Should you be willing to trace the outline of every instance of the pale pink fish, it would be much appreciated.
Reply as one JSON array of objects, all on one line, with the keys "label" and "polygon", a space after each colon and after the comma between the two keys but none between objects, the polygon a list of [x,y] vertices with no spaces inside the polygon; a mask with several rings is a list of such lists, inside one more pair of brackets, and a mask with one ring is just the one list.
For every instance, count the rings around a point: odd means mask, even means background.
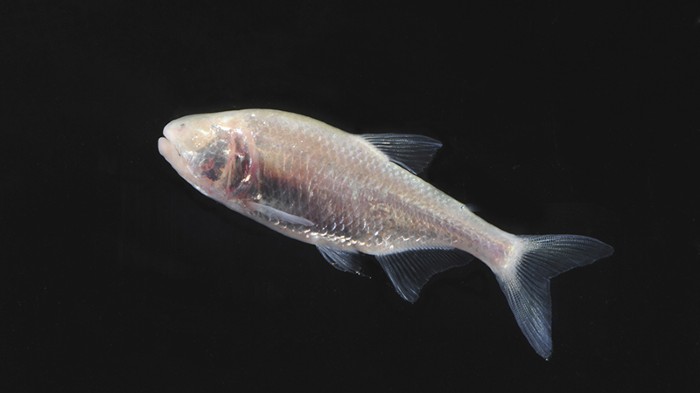
[{"label": "pale pink fish", "polygon": [[501,230],[475,215],[464,205],[414,175],[425,168],[441,143],[420,135],[378,134],[353,135],[308,117],[274,110],[251,109],[182,117],[167,124],[158,144],[159,151],[181,176],[203,194],[285,235],[316,246],[327,261],[337,269],[362,274],[362,254],[374,255],[402,298],[415,303],[422,288],[434,274],[468,263],[471,254],[486,264],[495,274],[522,331],[538,354],[547,359],[552,352],[550,278],[575,267],[586,265],[613,253],[612,247],[593,238],[574,235],[517,236]]}]

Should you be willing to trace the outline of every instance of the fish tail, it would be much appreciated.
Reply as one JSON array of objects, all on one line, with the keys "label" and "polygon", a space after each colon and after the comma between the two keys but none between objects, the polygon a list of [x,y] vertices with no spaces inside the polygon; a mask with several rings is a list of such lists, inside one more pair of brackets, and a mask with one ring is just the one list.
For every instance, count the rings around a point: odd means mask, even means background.
[{"label": "fish tail", "polygon": [[589,237],[574,235],[543,235],[539,236],[519,236],[523,246],[521,250],[507,265],[496,272],[499,283],[521,330],[537,353],[547,360],[552,352],[550,279],[570,269],[589,264],[614,252],[612,247],[598,240]]}]

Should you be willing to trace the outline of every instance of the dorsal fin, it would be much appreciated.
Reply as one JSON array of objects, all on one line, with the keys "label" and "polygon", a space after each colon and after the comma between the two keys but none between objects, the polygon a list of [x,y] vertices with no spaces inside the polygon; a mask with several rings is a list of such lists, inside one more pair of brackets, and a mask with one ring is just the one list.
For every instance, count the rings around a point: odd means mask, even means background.
[{"label": "dorsal fin", "polygon": [[437,150],[442,147],[442,143],[432,138],[422,135],[381,133],[383,134],[365,134],[359,135],[388,156],[390,160],[415,174],[423,171],[430,163]]}]

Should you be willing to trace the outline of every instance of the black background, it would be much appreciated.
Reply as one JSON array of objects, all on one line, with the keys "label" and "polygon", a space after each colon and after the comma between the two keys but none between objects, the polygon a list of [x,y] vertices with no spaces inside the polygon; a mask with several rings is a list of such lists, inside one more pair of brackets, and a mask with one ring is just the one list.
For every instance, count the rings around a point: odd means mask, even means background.
[{"label": "black background", "polygon": [[[558,2],[466,3],[449,7],[434,3],[361,4],[354,2],[201,2],[31,1],[0,5],[2,92],[2,262],[0,266],[0,390],[4,392],[64,391],[117,392],[176,391],[201,392],[259,391],[298,388],[323,391],[478,391],[487,390],[588,391],[697,391],[700,371],[700,238],[698,228],[700,10],[667,2],[609,2],[599,5]],[[579,233],[599,238],[615,246],[615,256],[558,277],[553,283],[554,354],[550,361],[540,359],[523,338],[491,273],[480,262],[432,281],[414,306],[400,300],[379,270],[368,280],[332,269],[311,246],[288,239],[237,215],[198,194],[157,153],[156,142],[166,122],[181,115],[252,107],[276,108],[306,114],[352,132],[408,132],[429,135],[445,143],[427,174],[428,181],[457,199],[476,205],[484,218],[513,233]]]}]

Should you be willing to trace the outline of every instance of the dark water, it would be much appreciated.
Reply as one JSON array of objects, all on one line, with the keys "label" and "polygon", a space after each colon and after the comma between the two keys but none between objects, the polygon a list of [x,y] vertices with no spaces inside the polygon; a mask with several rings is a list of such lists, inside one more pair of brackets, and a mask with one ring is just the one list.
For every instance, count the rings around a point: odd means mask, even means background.
[{"label": "dark water", "polygon": [[[290,4],[179,2],[159,6],[116,2],[33,2],[2,6],[3,111],[2,180],[2,254],[0,266],[0,390],[10,392],[260,391],[299,388],[315,391],[445,391],[531,389],[542,391],[619,391],[622,387],[658,391],[693,391],[699,387],[700,326],[698,198],[699,10],[669,5],[647,6],[617,2],[604,5],[473,5],[446,9],[432,4],[363,7],[332,2]],[[307,114],[352,132],[408,132],[428,135],[445,143],[427,174],[429,181],[455,198],[478,206],[480,216],[514,233],[576,233],[597,237],[615,246],[615,256],[557,278],[552,282],[554,354],[548,363],[539,358],[521,335],[493,276],[481,263],[433,279],[414,306],[402,301],[376,266],[371,280],[333,270],[312,247],[282,237],[207,200],[179,178],[157,152],[156,142],[166,121],[186,114],[251,107],[275,108]]]}]

